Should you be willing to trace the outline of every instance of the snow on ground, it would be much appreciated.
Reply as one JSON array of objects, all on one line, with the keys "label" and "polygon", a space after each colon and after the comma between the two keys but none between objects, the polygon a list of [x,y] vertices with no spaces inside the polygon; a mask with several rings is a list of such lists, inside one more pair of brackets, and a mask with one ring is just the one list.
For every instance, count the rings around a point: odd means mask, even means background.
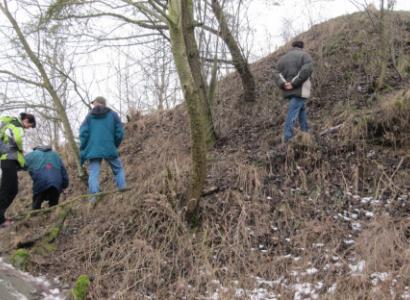
[{"label": "snow on ground", "polygon": [[316,290],[320,290],[323,286],[323,283],[320,282],[315,284],[307,283],[295,284],[291,287],[295,290],[294,299],[295,300],[299,300],[306,299],[307,296],[311,299],[319,299],[319,295]]},{"label": "snow on ground", "polygon": [[[319,241],[312,244],[312,247],[318,251],[328,253],[324,255],[329,258],[329,262],[320,268],[311,265],[313,264],[308,262],[309,267],[303,269],[299,266],[294,265],[293,269],[288,269],[286,275],[291,277],[285,277],[285,273],[275,280],[271,280],[258,277],[254,277],[255,281],[255,289],[247,289],[240,287],[236,280],[231,286],[235,286],[234,294],[237,299],[266,300],[275,300],[281,298],[280,294],[273,291],[284,290],[293,292],[293,300],[312,299],[320,299],[323,294],[335,294],[337,290],[337,282],[331,283],[327,282],[326,285],[321,281],[315,281],[322,271],[335,270],[339,270],[347,276],[366,276],[365,272],[366,260],[358,258],[354,250],[356,242],[355,239],[360,232],[366,227],[366,222],[369,222],[375,215],[373,209],[381,206],[384,202],[371,196],[365,197],[350,194],[349,196],[357,203],[359,203],[359,207],[355,207],[350,211],[345,211],[334,216],[334,218],[342,221],[348,223],[352,233],[347,235],[343,242],[350,249],[351,253],[348,261],[342,260],[338,255],[330,254],[334,252],[328,250],[325,243]],[[370,274],[369,279],[373,286],[377,286],[387,280],[391,280],[392,274],[385,272],[378,272]],[[218,281],[218,286],[211,296],[203,299],[212,300],[223,299],[222,293],[227,293],[232,290],[222,286]],[[300,254],[296,256],[291,253],[285,253],[280,258],[292,260],[296,264],[304,258]],[[251,250],[267,253],[269,248],[265,245],[260,243]],[[406,287],[406,291],[401,295],[400,299],[410,300],[410,289]],[[275,224],[270,226],[273,232],[279,231],[279,229]],[[292,243],[291,238],[284,238],[287,243]],[[394,294],[394,288],[393,279],[391,289]],[[296,250],[303,252],[304,248],[297,248]],[[385,201],[383,205],[387,205],[392,202]]]},{"label": "snow on ground", "polygon": [[52,283],[42,276],[38,277],[34,277],[28,273],[20,271],[16,269],[11,265],[7,263],[0,257],[0,272],[1,276],[0,281],[0,294],[2,294],[2,289],[4,294],[9,294],[15,297],[19,300],[24,300],[28,299],[26,295],[24,295],[24,291],[34,288],[36,293],[40,293],[43,300],[64,300],[65,298],[58,288],[56,288],[58,281],[56,280]]},{"label": "snow on ground", "polygon": [[[330,269],[334,272],[344,274],[344,276],[367,276],[372,285],[375,287],[386,281],[391,281],[391,292],[395,299],[410,300],[410,288],[406,287],[405,292],[400,295],[395,295],[395,281],[397,281],[391,273],[385,272],[376,272],[369,275],[365,273],[366,261],[358,256],[355,251],[356,239],[360,232],[366,228],[366,224],[374,218],[375,214],[374,209],[378,209],[383,205],[389,205],[394,199],[388,199],[383,201],[372,196],[364,197],[347,193],[354,203],[358,203],[358,206],[353,205],[351,211],[345,211],[332,217],[348,224],[351,231],[342,241],[349,249],[349,258],[342,257],[327,248],[325,243],[318,241],[312,244],[312,248],[321,253],[325,253],[324,257],[328,258],[329,262],[322,266],[313,266],[312,262],[307,262],[307,267],[303,268],[300,265],[304,260],[304,256],[299,253],[304,251],[304,248],[292,248],[296,253],[284,253],[279,257],[283,259],[288,259],[292,261],[293,265],[287,269],[286,274],[279,274],[277,280],[271,280],[258,277],[252,277],[256,280],[254,289],[246,289],[239,286],[239,282],[235,281],[230,289],[222,286],[219,282],[215,291],[208,297],[203,299],[212,300],[224,299],[223,295],[233,291],[234,296],[238,299],[263,300],[278,299],[282,298],[278,291],[290,291],[293,295],[293,300],[312,299],[318,299],[322,298],[324,294],[332,295],[336,293],[338,287],[337,282],[327,282],[317,281],[322,271],[328,273]],[[259,243],[251,250],[261,252],[265,254],[270,253],[268,247],[263,244]],[[274,233],[278,232],[280,228],[275,224],[269,225]],[[407,194],[396,199],[400,201],[408,199]],[[292,242],[291,238],[283,239],[288,243]]]},{"label": "snow on ground", "polygon": [[364,260],[360,260],[355,264],[349,264],[349,267],[353,275],[355,275],[362,274],[364,270],[366,263]]},{"label": "snow on ground", "polygon": [[375,286],[382,282],[386,280],[390,277],[390,274],[386,272],[377,272],[370,275],[371,281],[373,286]]}]

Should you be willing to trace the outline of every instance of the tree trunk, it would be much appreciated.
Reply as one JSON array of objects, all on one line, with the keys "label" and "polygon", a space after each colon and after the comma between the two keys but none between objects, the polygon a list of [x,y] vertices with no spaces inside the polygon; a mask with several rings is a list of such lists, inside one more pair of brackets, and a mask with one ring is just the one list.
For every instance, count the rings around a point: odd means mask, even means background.
[{"label": "tree trunk", "polygon": [[53,121],[52,124],[53,137],[52,141],[53,147],[55,150],[58,150],[60,145],[59,133],[60,129],[60,123],[56,121]]},{"label": "tree trunk", "polygon": [[219,0],[212,0],[212,9],[217,20],[219,24],[219,35],[224,41],[229,49],[230,53],[232,57],[233,63],[241,79],[244,92],[244,101],[255,101],[255,83],[254,78],[251,72],[248,64],[237,42],[232,34],[230,30],[222,9],[218,1]]},{"label": "tree trunk", "polygon": [[376,89],[377,91],[381,89],[385,86],[385,82],[387,71],[389,50],[386,33],[386,22],[385,9],[384,4],[385,6],[384,0],[380,0],[379,32],[379,70],[378,79],[376,85]]},{"label": "tree trunk", "polygon": [[217,78],[218,64],[217,55],[215,55],[214,61],[212,67],[211,74],[211,78],[209,86],[208,91],[207,97],[211,107],[213,106],[216,88],[217,88]]},{"label": "tree trunk", "polygon": [[54,107],[56,111],[62,122],[64,130],[66,140],[67,140],[74,154],[76,161],[79,176],[83,176],[84,172],[80,164],[79,150],[75,141],[73,133],[66,113],[63,105],[56,91],[52,85],[44,67],[37,56],[35,55],[27,41],[18,24],[8,9],[7,3],[8,2],[4,1],[4,6],[0,3],[0,9],[8,19],[17,35],[19,40],[22,45],[24,50],[33,64],[34,64],[39,72],[41,77],[43,81],[43,86],[45,90],[47,90],[53,101]]},{"label": "tree trunk", "polygon": [[206,140],[208,147],[212,147],[215,141],[216,137],[212,119],[212,114],[206,91],[206,84],[202,73],[202,69],[200,61],[199,52],[194,33],[192,0],[189,0],[182,8],[182,24],[183,28],[185,45],[186,45],[187,56],[191,71],[194,80],[198,86],[198,89],[203,113],[204,127],[206,131]]},{"label": "tree trunk", "polygon": [[204,127],[204,118],[203,103],[201,103],[201,94],[200,89],[201,83],[195,81],[194,71],[190,68],[197,63],[192,63],[192,56],[191,59],[191,65],[188,56],[195,52],[188,48],[193,45],[191,40],[188,44],[186,40],[193,36],[186,31],[193,31],[193,26],[185,26],[185,24],[192,24],[192,13],[187,10],[192,9],[192,0],[168,0],[168,23],[170,32],[172,52],[178,75],[182,86],[190,120],[190,124],[192,148],[191,152],[192,160],[192,176],[185,206],[187,210],[187,217],[191,220],[195,219],[206,175],[207,166],[206,155],[207,148],[206,141],[206,131]]}]

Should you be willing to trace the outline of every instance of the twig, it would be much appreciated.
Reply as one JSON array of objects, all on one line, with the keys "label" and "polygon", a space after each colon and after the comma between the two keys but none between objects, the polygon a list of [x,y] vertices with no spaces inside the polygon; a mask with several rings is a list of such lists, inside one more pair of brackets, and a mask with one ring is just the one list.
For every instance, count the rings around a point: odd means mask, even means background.
[{"label": "twig", "polygon": [[336,126],[326,129],[319,133],[320,136],[322,136],[329,133],[333,133],[339,130],[343,127],[344,123],[340,124]]},{"label": "twig", "polygon": [[135,187],[130,187],[122,190],[114,190],[108,191],[92,194],[84,194],[68,200],[57,205],[47,208],[36,210],[32,210],[26,213],[18,215],[14,218],[15,220],[28,219],[34,216],[39,215],[45,214],[55,210],[55,209],[63,207],[83,199],[85,199],[93,197],[98,197],[105,196],[111,194],[121,193],[127,191],[131,190]]},{"label": "twig", "polygon": [[218,186],[211,186],[211,187],[203,191],[202,196],[206,196],[219,192],[219,190],[220,190]]}]

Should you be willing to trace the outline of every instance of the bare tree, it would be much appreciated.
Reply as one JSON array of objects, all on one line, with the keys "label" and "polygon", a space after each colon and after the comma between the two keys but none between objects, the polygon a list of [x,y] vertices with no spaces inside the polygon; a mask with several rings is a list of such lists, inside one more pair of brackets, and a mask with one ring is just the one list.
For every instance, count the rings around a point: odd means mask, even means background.
[{"label": "bare tree", "polygon": [[13,29],[13,30],[17,36],[17,40],[25,54],[33,65],[41,82],[22,77],[15,73],[6,70],[2,70],[2,74],[7,74],[23,82],[37,86],[47,91],[52,100],[53,106],[59,117],[63,125],[65,135],[66,139],[70,146],[76,160],[79,175],[82,176],[83,172],[80,162],[78,149],[64,106],[55,88],[52,83],[44,65],[37,54],[33,51],[24,34],[16,20],[13,16],[9,9],[8,2],[7,0],[3,0],[2,5],[0,2],[0,9],[6,17]]},{"label": "bare tree", "polygon": [[206,138],[206,131],[203,120],[205,113],[201,103],[207,99],[200,99],[206,94],[203,90],[203,82],[196,75],[200,70],[196,69],[199,65],[199,57],[193,54],[197,52],[194,36],[193,17],[193,9],[191,0],[170,0],[168,3],[168,20],[172,49],[174,60],[184,93],[190,119],[190,123],[192,143],[192,174],[190,188],[188,192],[186,206],[188,218],[195,219],[205,180],[207,170],[206,151],[207,153]]},{"label": "bare tree", "polygon": [[221,6],[218,0],[212,0],[212,8],[216,18],[219,24],[219,34],[229,48],[232,57],[233,63],[237,71],[241,78],[242,84],[244,91],[244,101],[255,101],[255,82],[252,74],[250,70],[249,65],[244,56],[237,42],[232,34],[224,14],[223,8]]},{"label": "bare tree", "polygon": [[282,25],[281,34],[282,40],[286,43],[288,42],[295,37],[298,33],[296,29],[294,28],[293,21],[292,19],[286,17],[282,19]]}]

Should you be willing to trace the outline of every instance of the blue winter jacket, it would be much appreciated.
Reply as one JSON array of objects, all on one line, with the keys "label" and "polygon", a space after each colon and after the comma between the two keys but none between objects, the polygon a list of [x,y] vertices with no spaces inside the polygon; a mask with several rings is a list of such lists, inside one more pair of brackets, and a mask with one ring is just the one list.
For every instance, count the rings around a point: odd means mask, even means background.
[{"label": "blue winter jacket", "polygon": [[118,115],[110,109],[106,107],[97,106],[92,109],[85,119],[80,127],[80,153],[81,165],[87,160],[98,158],[113,159],[119,157],[118,150],[124,136],[124,128]]},{"label": "blue winter jacket", "polygon": [[60,192],[69,186],[69,180],[66,169],[61,159],[57,153],[51,150],[51,147],[37,147],[30,153],[25,156],[26,162],[26,166],[33,181],[33,195],[36,195],[51,187],[57,188]]}]

